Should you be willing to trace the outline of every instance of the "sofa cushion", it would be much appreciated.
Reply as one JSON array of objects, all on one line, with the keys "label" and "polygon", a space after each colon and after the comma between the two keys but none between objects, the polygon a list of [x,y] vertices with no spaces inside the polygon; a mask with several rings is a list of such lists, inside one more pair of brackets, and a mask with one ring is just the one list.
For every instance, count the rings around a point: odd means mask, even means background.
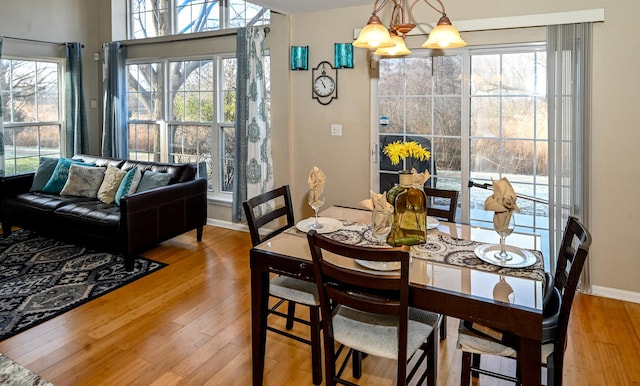
[{"label": "sofa cushion", "polygon": [[134,167],[134,168],[128,171],[121,182],[117,190],[115,197],[115,202],[118,206],[122,197],[135,193],[138,187],[142,177],[142,173],[138,167]]},{"label": "sofa cushion", "polygon": [[93,198],[97,198],[97,193],[104,179],[105,172],[106,168],[102,167],[94,167],[75,164],[71,164],[67,181],[60,193],[62,195],[67,195]]},{"label": "sofa cushion", "polygon": [[106,204],[96,199],[75,203],[70,202],[55,209],[55,219],[63,229],[77,229],[81,232],[85,232],[89,230],[93,233],[97,233],[98,237],[113,238],[117,237],[120,224],[120,210],[118,206],[111,204]]},{"label": "sofa cushion", "polygon": [[41,191],[49,180],[58,162],[58,158],[54,158],[40,157],[40,163],[35,173],[33,181],[30,190],[32,192]]},{"label": "sofa cushion", "polygon": [[84,197],[62,196],[38,192],[31,192],[17,195],[14,197],[8,197],[3,199],[1,208],[2,212],[31,218],[39,218],[41,222],[45,221],[44,217],[53,214],[56,209],[70,203],[78,203],[92,200]]},{"label": "sofa cushion", "polygon": [[151,170],[146,170],[143,174],[139,185],[136,191],[140,192],[151,189],[168,185],[171,179],[171,175],[167,173],[160,172],[156,172]]},{"label": "sofa cushion", "polygon": [[69,170],[70,166],[75,163],[87,166],[95,166],[95,164],[91,164],[85,163],[79,160],[74,159],[60,158],[57,162],[56,166],[50,178],[41,191],[48,193],[59,194],[64,187],[68,178]]},{"label": "sofa cushion", "polygon": [[148,170],[155,172],[160,172],[169,174],[171,177],[169,184],[171,184],[193,180],[195,176],[195,169],[188,164],[177,164],[131,160],[126,160],[120,168],[127,171],[137,166],[143,173]]},{"label": "sofa cushion", "polygon": [[107,204],[111,204],[115,202],[116,194],[123,179],[126,175],[128,173],[112,165],[108,165],[105,175],[104,179],[98,191],[97,198],[101,201]]}]

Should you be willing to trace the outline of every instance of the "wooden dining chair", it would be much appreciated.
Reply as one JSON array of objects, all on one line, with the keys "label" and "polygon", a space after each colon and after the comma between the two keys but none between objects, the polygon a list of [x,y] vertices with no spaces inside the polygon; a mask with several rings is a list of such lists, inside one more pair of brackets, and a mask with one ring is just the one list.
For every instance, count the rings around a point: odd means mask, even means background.
[{"label": "wooden dining chair", "polygon": [[[267,315],[271,314],[286,318],[285,331],[267,324],[267,330],[307,344],[311,346],[313,384],[318,385],[322,383],[321,347],[320,329],[321,331],[319,299],[315,283],[309,282],[284,275],[278,275],[271,279],[269,285],[269,295],[278,299],[275,305],[262,311]],[[295,225],[290,190],[288,184],[278,188],[254,197],[243,202],[244,211],[249,229],[253,246],[269,239]],[[309,326],[310,334],[309,339],[292,334],[289,330],[293,329],[294,321]],[[307,306],[309,310],[309,321],[295,316],[296,304]],[[288,303],[287,314],[278,310],[284,303]]]},{"label": "wooden dining chair", "polygon": [[[370,248],[346,244],[329,239],[313,230],[307,235],[313,261],[315,278],[320,298],[322,321],[324,331],[325,377],[327,385],[343,384],[355,385],[341,377],[347,363],[354,353],[358,355],[353,366],[360,366],[360,353],[397,360],[397,385],[404,385],[415,376],[425,358],[428,366],[417,384],[422,385],[426,377],[428,385],[436,385],[438,342],[434,337],[440,321],[440,315],[430,312],[409,307],[409,267],[410,261],[408,249],[396,248]],[[398,275],[384,276],[348,268],[335,260],[336,256],[347,261],[375,263],[399,264]],[[422,351],[411,371],[407,375],[407,361]],[[337,372],[337,361],[346,346],[348,351]],[[360,376],[354,372],[355,379]],[[336,343],[340,344],[336,351]]]},{"label": "wooden dining chair", "polygon": [[[547,368],[547,385],[562,386],[564,356],[567,340],[567,330],[573,301],[581,273],[590,248],[591,236],[588,230],[574,217],[570,217],[565,228],[564,234],[556,264],[556,269],[552,281],[552,285],[546,286],[552,293],[546,292],[543,305],[543,340],[541,364]],[[461,322],[459,330],[458,346],[462,351],[462,368],[461,385],[469,386],[471,375],[475,377],[483,374],[519,383],[517,369],[515,378],[480,368],[480,356],[484,354],[506,357],[517,358],[518,349],[488,336],[469,327],[467,323]]]},{"label": "wooden dining chair", "polygon": [[[427,215],[434,217],[450,222],[455,222],[457,205],[458,205],[459,192],[455,190],[451,190],[432,188],[424,188],[425,193],[428,201]],[[441,325],[439,331],[441,340],[446,338],[447,334],[447,320],[446,315],[443,315]]]},{"label": "wooden dining chair", "polygon": [[424,188],[425,194],[427,195],[428,203],[427,214],[431,216],[451,222],[455,222],[456,211],[459,197],[459,192],[455,190],[451,190],[432,188]]}]

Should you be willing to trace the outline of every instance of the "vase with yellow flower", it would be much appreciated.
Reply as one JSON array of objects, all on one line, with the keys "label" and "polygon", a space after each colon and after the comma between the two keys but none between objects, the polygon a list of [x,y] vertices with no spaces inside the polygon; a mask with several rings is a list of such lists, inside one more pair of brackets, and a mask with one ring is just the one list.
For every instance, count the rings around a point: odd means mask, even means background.
[{"label": "vase with yellow flower", "polygon": [[391,231],[387,239],[388,244],[395,246],[420,244],[426,242],[426,235],[427,217],[426,213],[427,205],[427,199],[423,189],[423,184],[429,177],[429,172],[418,173],[411,165],[412,161],[424,161],[430,159],[431,153],[415,141],[405,142],[397,141],[387,145],[382,151],[388,157],[393,165],[398,165],[402,161],[405,169],[399,172],[399,183],[389,190],[387,198],[390,204],[394,206],[394,220]]}]

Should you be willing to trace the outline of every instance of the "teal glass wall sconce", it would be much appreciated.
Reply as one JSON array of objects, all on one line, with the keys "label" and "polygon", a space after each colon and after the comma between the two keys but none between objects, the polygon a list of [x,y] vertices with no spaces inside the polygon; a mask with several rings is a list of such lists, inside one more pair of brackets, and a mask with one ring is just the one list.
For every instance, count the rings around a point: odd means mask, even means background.
[{"label": "teal glass wall sconce", "polygon": [[308,70],[308,52],[309,46],[291,46],[291,70]]},{"label": "teal glass wall sconce", "polygon": [[353,68],[353,47],[352,43],[335,43],[334,48],[334,60],[335,68]]}]

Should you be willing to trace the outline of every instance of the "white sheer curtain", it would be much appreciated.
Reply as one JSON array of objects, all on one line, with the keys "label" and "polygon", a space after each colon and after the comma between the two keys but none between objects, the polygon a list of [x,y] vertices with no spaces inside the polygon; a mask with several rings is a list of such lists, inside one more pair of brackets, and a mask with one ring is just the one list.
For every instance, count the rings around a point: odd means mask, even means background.
[{"label": "white sheer curtain", "polygon": [[[587,23],[547,26],[547,52],[549,146],[550,165],[555,165],[550,171],[550,212],[550,231],[554,235],[551,249],[553,258],[558,255],[558,246],[562,239],[562,233],[569,215],[577,217],[589,228],[588,200],[588,193],[590,166],[591,96],[591,69],[592,23]],[[588,261],[583,271],[582,290],[588,292],[590,288]],[[555,260],[551,259],[551,268],[552,273],[555,268]]]}]

